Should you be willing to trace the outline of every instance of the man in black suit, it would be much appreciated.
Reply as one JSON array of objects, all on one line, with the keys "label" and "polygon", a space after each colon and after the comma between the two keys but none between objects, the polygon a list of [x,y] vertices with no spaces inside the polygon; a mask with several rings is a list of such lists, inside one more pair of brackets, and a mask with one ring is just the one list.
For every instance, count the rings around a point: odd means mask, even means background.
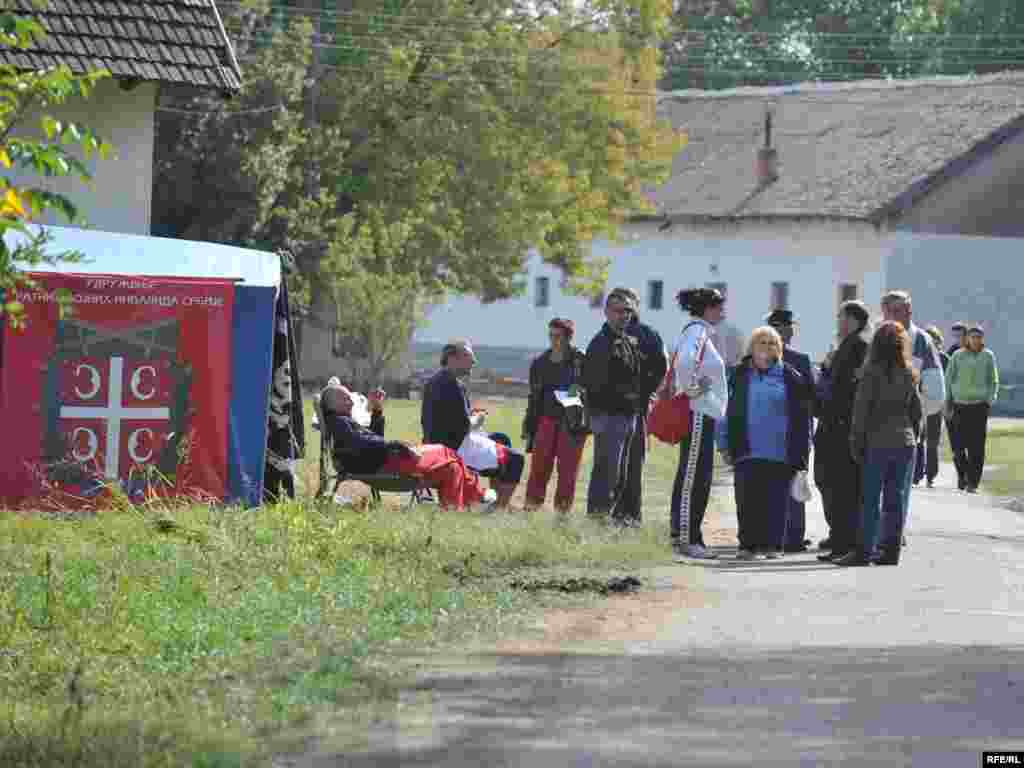
[{"label": "man in black suit", "polygon": [[425,443],[444,445],[457,452],[469,467],[490,479],[497,496],[496,507],[506,507],[521,477],[525,464],[525,458],[522,453],[512,450],[508,437],[497,432],[477,441],[476,447],[489,447],[489,457],[494,460],[487,466],[477,466],[475,462],[483,457],[472,454],[463,444],[470,431],[481,429],[487,412],[472,408],[462,379],[467,378],[477,360],[469,341],[459,340],[445,345],[440,356],[441,370],[426,383],[422,397],[421,420]]},{"label": "man in black suit", "polygon": [[[815,402],[815,380],[809,355],[793,350],[790,345],[795,332],[795,319],[791,310],[776,309],[766,317],[766,323],[775,329],[780,335],[784,344],[783,355],[784,362],[796,369],[804,379],[809,391],[808,398],[810,402]],[[806,523],[805,504],[794,500],[790,496],[785,543],[785,552],[802,552],[807,550],[811,542],[805,539]]]}]

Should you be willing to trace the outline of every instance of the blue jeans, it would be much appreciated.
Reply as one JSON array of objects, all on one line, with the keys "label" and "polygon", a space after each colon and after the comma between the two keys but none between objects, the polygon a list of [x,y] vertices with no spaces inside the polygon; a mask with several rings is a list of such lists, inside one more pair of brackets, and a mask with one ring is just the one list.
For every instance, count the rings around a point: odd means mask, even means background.
[{"label": "blue jeans", "polygon": [[861,554],[872,556],[880,543],[883,548],[899,548],[905,522],[916,455],[915,445],[891,449],[868,449],[863,466],[863,490],[864,494],[860,529],[859,544]]}]

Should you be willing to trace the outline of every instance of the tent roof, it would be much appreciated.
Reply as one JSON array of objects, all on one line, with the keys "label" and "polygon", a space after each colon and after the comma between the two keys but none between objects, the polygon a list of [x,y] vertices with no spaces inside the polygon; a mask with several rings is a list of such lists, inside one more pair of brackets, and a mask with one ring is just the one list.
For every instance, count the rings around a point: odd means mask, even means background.
[{"label": "tent roof", "polygon": [[[54,226],[46,226],[52,238],[46,249],[51,252],[77,251],[85,255],[85,261],[52,265],[41,264],[30,269],[37,272],[126,275],[146,277],[177,277],[239,280],[246,285],[277,287],[281,281],[280,257],[273,253],[214,243],[163,238]],[[7,233],[8,242],[12,245],[21,237],[18,233]]]}]

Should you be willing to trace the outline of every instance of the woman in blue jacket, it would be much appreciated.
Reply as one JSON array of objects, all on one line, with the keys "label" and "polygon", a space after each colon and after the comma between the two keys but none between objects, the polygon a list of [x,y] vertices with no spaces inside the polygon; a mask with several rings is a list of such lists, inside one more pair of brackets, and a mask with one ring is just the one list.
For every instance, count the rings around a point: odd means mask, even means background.
[{"label": "woman in blue jacket", "polygon": [[717,425],[716,436],[719,449],[727,463],[735,465],[734,487],[738,521],[739,559],[750,560],[762,555],[770,559],[782,557],[792,481],[797,471],[806,471],[810,445],[811,390],[803,375],[783,360],[783,343],[777,331],[765,325],[751,334],[749,353],[735,370],[726,417]]}]

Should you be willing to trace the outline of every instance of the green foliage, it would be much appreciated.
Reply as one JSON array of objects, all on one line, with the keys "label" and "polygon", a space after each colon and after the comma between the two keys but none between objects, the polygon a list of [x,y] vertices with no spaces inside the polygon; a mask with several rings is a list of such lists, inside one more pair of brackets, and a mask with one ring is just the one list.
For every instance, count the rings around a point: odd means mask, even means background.
[{"label": "green foliage", "polygon": [[674,21],[674,33],[662,46],[666,62],[665,88],[723,88],[744,85],[776,84],[814,79],[833,80],[984,73],[1024,67],[1024,7],[1014,0],[908,0],[896,3],[868,0],[739,0],[723,3],[707,13],[700,3],[690,3],[693,13],[680,12]]},{"label": "green foliage", "polygon": [[[71,252],[53,253],[47,249],[49,235],[30,224],[33,219],[42,219],[52,213],[72,222],[79,220],[77,208],[66,196],[35,187],[20,185],[3,171],[47,177],[75,176],[87,182],[90,177],[89,169],[77,153],[89,161],[95,154],[104,159],[112,148],[87,127],[72,122],[62,123],[48,114],[47,110],[76,98],[87,98],[99,80],[108,74],[102,71],[76,77],[66,65],[40,71],[22,71],[10,65],[0,65],[0,289],[6,297],[0,305],[0,314],[5,314],[12,325],[17,325],[24,307],[17,295],[17,289],[31,287],[31,282],[20,271],[41,264],[76,260],[80,255]],[[26,48],[44,36],[44,31],[36,22],[0,11],[0,45],[10,48]],[[17,235],[17,239],[8,243],[7,234]],[[38,134],[32,133],[31,124],[38,128]]]},{"label": "green foliage", "polygon": [[[595,238],[616,236],[622,218],[646,208],[642,187],[665,178],[682,138],[653,118],[653,87],[657,69],[654,41],[665,31],[670,4],[664,0],[605,0],[531,9],[512,0],[439,0],[423,5],[395,1],[338,5],[306,19],[298,3],[274,3],[261,9],[229,13],[226,21],[246,70],[246,91],[238,104],[218,106],[197,100],[182,106],[213,111],[196,117],[172,114],[161,119],[159,175],[154,209],[159,233],[233,242],[256,242],[293,251],[301,271],[293,286],[298,296],[320,311],[341,297],[339,322],[381,313],[378,307],[407,307],[395,332],[413,327],[420,306],[449,292],[470,293],[492,300],[520,293],[529,250],[536,248],[547,262],[561,267],[574,288],[589,292],[603,282],[607,264],[590,256],[588,245]],[[286,109],[273,117],[249,111],[276,102]],[[282,17],[288,22],[278,30],[273,20]]]}]

